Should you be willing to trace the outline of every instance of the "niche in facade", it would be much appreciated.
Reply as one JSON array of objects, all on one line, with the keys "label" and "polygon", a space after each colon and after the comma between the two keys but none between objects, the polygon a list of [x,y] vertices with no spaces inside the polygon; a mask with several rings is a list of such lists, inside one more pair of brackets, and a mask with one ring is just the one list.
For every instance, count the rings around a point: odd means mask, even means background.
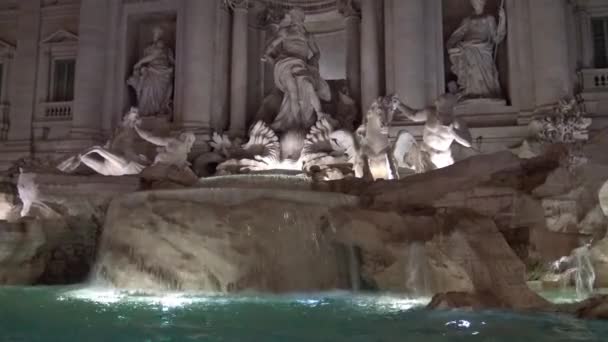
[{"label": "niche in facade", "polygon": [[509,98],[508,89],[508,67],[507,40],[508,14],[504,11],[504,21],[500,16],[501,7],[505,8],[503,0],[443,0],[443,29],[444,45],[446,90],[450,90],[450,84],[457,85],[465,103],[473,103],[506,105]]},{"label": "niche in facade", "polygon": [[174,99],[175,68],[176,26],[176,17],[174,13],[160,13],[129,17],[126,48],[127,54],[127,65],[125,78],[125,83],[128,93],[128,106],[135,106],[139,108],[139,112],[142,117],[156,117],[165,118],[169,121],[173,119]]}]

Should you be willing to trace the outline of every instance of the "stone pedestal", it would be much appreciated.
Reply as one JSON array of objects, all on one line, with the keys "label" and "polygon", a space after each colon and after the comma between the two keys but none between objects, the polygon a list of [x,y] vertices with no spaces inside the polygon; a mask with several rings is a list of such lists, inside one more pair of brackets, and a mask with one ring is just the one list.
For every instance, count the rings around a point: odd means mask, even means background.
[{"label": "stone pedestal", "polygon": [[101,140],[103,97],[105,82],[105,52],[107,42],[108,2],[95,0],[82,0],[80,10],[79,41],[74,88],[73,117],[71,136],[76,139],[86,139]]},{"label": "stone pedestal", "polygon": [[378,16],[376,0],[361,0],[361,7],[362,18],[361,31],[361,77],[362,97],[361,104],[364,112],[369,108],[371,104],[380,94],[380,50],[378,26]]},{"label": "stone pedestal", "polygon": [[212,1],[186,0],[185,5],[184,17],[185,22],[183,68],[183,93],[182,97],[183,109],[181,115],[181,128],[197,134],[197,146],[203,143],[209,138],[211,117],[214,74],[214,39],[204,39],[215,32],[216,3]]},{"label": "stone pedestal", "polygon": [[248,54],[247,50],[248,40],[248,0],[243,0],[236,5],[233,9],[232,44],[231,69],[230,106],[230,135],[242,137],[246,134],[247,102],[247,97],[248,91],[247,87],[248,61]]}]

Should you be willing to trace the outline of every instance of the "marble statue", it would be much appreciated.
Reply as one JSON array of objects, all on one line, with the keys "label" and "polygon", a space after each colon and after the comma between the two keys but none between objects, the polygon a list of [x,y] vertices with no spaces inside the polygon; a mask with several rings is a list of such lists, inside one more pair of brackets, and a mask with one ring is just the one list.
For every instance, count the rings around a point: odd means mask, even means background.
[{"label": "marble statue", "polygon": [[173,53],[162,39],[163,30],[155,27],[153,35],[153,42],[144,50],[143,57],[134,65],[132,76],[128,79],[127,84],[135,90],[140,116],[170,115],[171,111],[173,91],[174,63],[175,64]]},{"label": "marble statue", "polygon": [[553,112],[542,117],[533,119],[530,124],[530,130],[540,140],[547,143],[568,143],[583,142],[587,141],[589,137],[588,132],[588,128],[592,123],[592,119],[585,116],[586,114],[577,100],[573,98],[560,100]]},{"label": "marble statue", "polygon": [[277,133],[286,132],[293,129],[307,132],[312,127],[320,116],[324,116],[321,106],[321,100],[329,101],[331,97],[331,91],[326,81],[322,79],[319,73],[319,64],[320,52],[313,36],[306,29],[304,25],[305,13],[299,9],[291,9],[284,17],[280,24],[276,33],[266,48],[262,61],[269,63],[274,65],[274,80],[276,87],[284,94],[279,113],[270,126]]},{"label": "marble statue", "polygon": [[571,171],[587,162],[582,146],[589,138],[589,132],[588,130],[592,123],[592,119],[588,117],[583,105],[575,98],[566,98],[561,100],[554,106],[547,111],[542,111],[535,117],[531,121],[528,126],[529,136],[518,146],[510,150],[515,154],[522,159],[529,159],[542,155],[547,147],[553,144],[562,144],[567,150],[566,156],[562,161],[567,167]]},{"label": "marble statue", "polygon": [[133,126],[134,129],[142,139],[158,147],[157,150],[157,154],[152,165],[167,165],[174,166],[178,168],[185,168],[189,166],[188,157],[195,142],[196,138],[194,134],[190,132],[181,133],[177,138],[171,137],[161,137],[157,136],[152,133],[141,128],[141,122],[139,119]]},{"label": "marble statue", "polygon": [[499,20],[497,25],[494,15],[484,14],[486,0],[471,0],[475,13],[465,19],[449,38],[446,45],[452,66],[451,70],[457,77],[460,90],[465,99],[502,99],[502,93],[496,63],[496,48],[504,39],[506,35],[506,15],[502,4],[499,13]]},{"label": "marble statue", "polygon": [[356,132],[360,147],[360,152],[367,165],[366,166],[370,176],[375,180],[382,179],[386,180],[397,179],[398,175],[397,170],[390,155],[392,147],[390,140],[389,133],[390,124],[393,120],[394,111],[391,111],[384,98],[379,98],[372,103],[364,118],[363,124],[358,128]]},{"label": "marble statue", "polygon": [[326,118],[322,118],[312,127],[310,132],[307,136],[302,153],[302,159],[303,169],[309,174],[321,173],[320,180],[332,180],[344,178],[347,174],[351,174],[356,177],[363,177],[365,164],[362,159],[357,139],[353,132],[345,129],[334,130],[333,126]]},{"label": "marble statue", "polygon": [[[195,162],[195,167],[199,175],[212,175],[239,174],[253,172],[264,172],[281,170],[282,172],[295,173],[317,174],[321,172],[328,177],[320,177],[325,180],[342,178],[348,174],[356,174],[361,177],[364,171],[352,171],[361,169],[358,145],[353,133],[346,130],[335,130],[327,118],[321,118],[311,128],[308,134],[301,135],[301,131],[292,130],[283,134],[279,137],[264,121],[258,121],[250,128],[248,141],[242,145],[238,140],[232,140],[226,135],[214,134],[210,143],[213,151],[200,155]],[[219,164],[214,172],[210,172],[210,164]]]},{"label": "marble statue", "polygon": [[139,119],[137,108],[132,108],[124,117],[120,127],[115,132],[112,138],[103,146],[93,146],[81,154],[69,158],[57,166],[59,170],[68,173],[74,172],[82,163],[99,174],[106,176],[114,176],[133,175],[141,173],[148,163],[148,161],[145,156],[136,153],[134,149],[136,135],[134,129],[136,124]]},{"label": "marble statue", "polygon": [[38,187],[34,180],[35,174],[31,173],[27,173],[22,170],[21,169],[17,181],[17,191],[22,203],[22,208],[20,212],[21,217],[30,216],[32,208],[36,207],[41,210],[44,215],[48,216],[50,214],[55,212],[41,200],[40,192]]},{"label": "marble statue", "polygon": [[399,132],[393,151],[393,156],[400,167],[409,168],[420,173],[449,166],[454,163],[450,146],[455,142],[468,148],[472,148],[472,137],[464,121],[455,118],[453,110],[459,99],[455,92],[455,84],[450,84],[451,91],[439,97],[435,102],[435,106],[420,110],[413,109],[404,104],[395,96],[390,97],[391,108],[396,118],[406,118],[416,122],[425,122],[422,143],[418,143],[408,131]]}]

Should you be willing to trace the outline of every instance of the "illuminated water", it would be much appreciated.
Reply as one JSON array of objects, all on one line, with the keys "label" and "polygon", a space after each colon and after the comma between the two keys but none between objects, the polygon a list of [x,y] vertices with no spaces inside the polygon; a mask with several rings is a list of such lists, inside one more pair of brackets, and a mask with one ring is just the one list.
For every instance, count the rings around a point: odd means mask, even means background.
[{"label": "illuminated water", "polygon": [[257,296],[225,297],[186,296],[182,295],[151,296],[81,289],[57,288],[1,288],[0,293],[0,341],[14,342],[23,341],[102,341],[106,342],[137,341],[275,342],[325,342],[342,341],[346,342],[469,341],[506,342],[527,341],[531,342],[588,341],[608,341],[608,325],[604,322],[582,321],[564,316],[538,315],[522,315],[494,312],[481,313],[451,312],[431,312],[420,308],[423,302],[388,296],[356,296],[345,294],[332,294],[309,296],[261,297]]}]

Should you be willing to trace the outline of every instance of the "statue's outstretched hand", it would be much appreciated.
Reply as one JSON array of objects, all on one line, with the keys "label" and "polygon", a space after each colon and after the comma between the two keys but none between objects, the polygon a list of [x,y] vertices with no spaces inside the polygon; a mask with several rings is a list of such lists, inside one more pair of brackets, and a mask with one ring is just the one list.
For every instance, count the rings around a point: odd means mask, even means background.
[{"label": "statue's outstretched hand", "polygon": [[271,57],[267,55],[266,55],[261,58],[261,60],[262,62],[270,64],[274,64],[275,60]]}]

